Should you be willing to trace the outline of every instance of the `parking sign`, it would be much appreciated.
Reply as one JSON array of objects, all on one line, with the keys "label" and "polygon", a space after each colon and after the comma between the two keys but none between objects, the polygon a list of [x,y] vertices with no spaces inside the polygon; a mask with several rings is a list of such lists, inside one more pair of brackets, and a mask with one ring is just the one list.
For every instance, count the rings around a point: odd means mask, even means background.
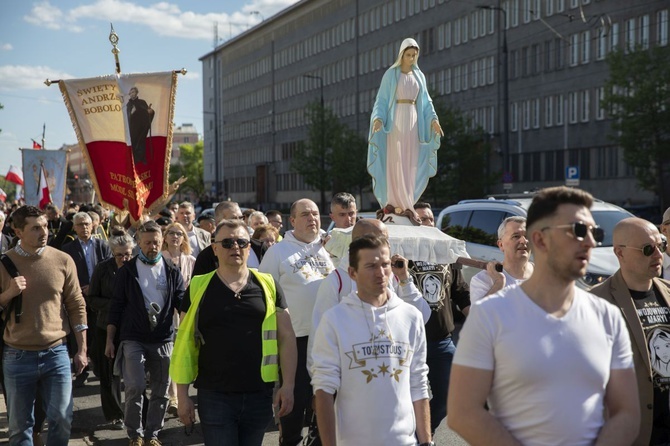
[{"label": "parking sign", "polygon": [[567,166],[565,172],[565,182],[566,186],[579,186],[580,182],[579,167],[577,166]]}]

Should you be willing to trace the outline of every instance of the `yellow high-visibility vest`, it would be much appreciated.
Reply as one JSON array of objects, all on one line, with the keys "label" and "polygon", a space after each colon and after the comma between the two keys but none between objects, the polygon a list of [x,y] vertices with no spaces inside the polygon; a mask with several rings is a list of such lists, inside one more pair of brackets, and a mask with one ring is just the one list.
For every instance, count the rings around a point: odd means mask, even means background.
[{"label": "yellow high-visibility vest", "polygon": [[[198,362],[200,345],[205,342],[197,328],[200,303],[210,281],[216,272],[215,270],[210,273],[193,277],[190,283],[190,296],[191,304],[188,311],[180,325],[175,342],[171,359],[169,373],[172,380],[178,384],[191,384],[198,375]],[[264,382],[273,382],[278,381],[279,375],[276,306],[276,287],[273,277],[266,273],[261,273],[254,269],[249,269],[261,285],[266,305],[266,313],[262,325],[262,345],[261,376]]]}]

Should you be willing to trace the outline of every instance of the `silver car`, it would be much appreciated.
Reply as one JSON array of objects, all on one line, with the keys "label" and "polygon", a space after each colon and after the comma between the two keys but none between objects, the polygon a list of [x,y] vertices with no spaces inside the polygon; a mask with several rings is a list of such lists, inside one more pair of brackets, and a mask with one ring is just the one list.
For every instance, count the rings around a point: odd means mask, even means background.
[{"label": "silver car", "polygon": [[[503,261],[503,254],[497,246],[497,228],[504,219],[511,216],[526,216],[533,196],[525,194],[523,197],[498,199],[493,197],[486,199],[464,200],[441,211],[437,219],[436,226],[449,235],[465,241],[467,252],[474,258],[489,261],[494,260]],[[590,263],[586,275],[576,282],[580,287],[587,289],[605,280],[619,268],[618,262],[612,248],[612,233],[614,226],[621,220],[634,215],[618,206],[595,199],[591,211],[596,223],[605,230],[605,238],[601,244],[592,250]],[[467,281],[478,271],[465,266],[464,275]]]}]

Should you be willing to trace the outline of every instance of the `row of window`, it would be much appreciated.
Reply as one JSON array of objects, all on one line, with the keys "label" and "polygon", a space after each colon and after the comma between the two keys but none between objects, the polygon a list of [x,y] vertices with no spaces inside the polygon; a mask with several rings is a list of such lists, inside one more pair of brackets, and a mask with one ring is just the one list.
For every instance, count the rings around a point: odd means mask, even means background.
[{"label": "row of window", "polygon": [[256,176],[248,176],[246,177],[234,177],[224,180],[224,190],[228,193],[233,193],[256,192]]},{"label": "row of window", "polygon": [[580,179],[586,180],[594,178],[601,179],[625,177],[630,177],[634,175],[634,169],[624,162],[621,148],[614,146],[601,146],[601,147],[531,152],[510,155],[510,168],[516,182],[536,182],[563,181],[565,177],[565,166],[580,166]]},{"label": "row of window", "polygon": [[570,92],[566,94],[560,94],[514,102],[510,103],[510,130],[514,132],[520,130],[538,129],[543,125],[547,128],[564,125],[567,119],[567,124],[588,123],[591,119],[591,99],[593,95],[595,103],[593,107],[595,121],[605,120],[606,116],[606,111],[603,106],[604,94],[604,87],[599,87],[592,91],[588,89]]}]

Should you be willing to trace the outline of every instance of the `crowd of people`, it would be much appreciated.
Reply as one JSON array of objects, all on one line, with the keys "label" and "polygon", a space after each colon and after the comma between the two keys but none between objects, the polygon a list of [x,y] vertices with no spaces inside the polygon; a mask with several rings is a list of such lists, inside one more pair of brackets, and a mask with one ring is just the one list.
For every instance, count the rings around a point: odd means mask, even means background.
[{"label": "crowd of people", "polygon": [[[659,227],[639,218],[623,219],[614,229],[614,251],[621,266],[617,273],[588,292],[577,288],[574,281],[585,273],[592,249],[604,236],[589,212],[593,198],[584,191],[559,187],[541,190],[534,198],[526,218],[510,217],[501,222],[497,238],[504,261],[490,263],[467,283],[457,264],[436,264],[421,258],[406,258],[392,250],[386,223],[378,219],[358,219],[356,199],[346,192],[334,195],[329,208],[334,227],[352,237],[347,254],[338,258],[328,253],[318,206],[307,198],[292,204],[286,232],[281,212],[244,211],[232,200],[219,203],[212,214],[197,215],[191,202],[173,203],[159,213],[124,227],[100,206],[82,205],[66,217],[51,203],[44,211],[28,205],[1,212],[0,304],[3,324],[3,384],[9,420],[9,444],[68,444],[73,414],[72,387],[83,385],[92,372],[100,379],[101,410],[111,429],[126,430],[130,445],[158,445],[166,413],[176,415],[188,428],[199,421],[206,445],[259,445],[273,418],[280,428],[280,445],[432,445],[435,431],[449,413],[448,426],[471,444],[608,444],[662,445],[670,443],[670,283],[661,277],[670,277],[670,208]],[[417,223],[434,227],[435,218],[429,203],[413,204]],[[190,386],[197,388],[197,405],[190,394]],[[466,318],[457,343],[458,321]]]}]

